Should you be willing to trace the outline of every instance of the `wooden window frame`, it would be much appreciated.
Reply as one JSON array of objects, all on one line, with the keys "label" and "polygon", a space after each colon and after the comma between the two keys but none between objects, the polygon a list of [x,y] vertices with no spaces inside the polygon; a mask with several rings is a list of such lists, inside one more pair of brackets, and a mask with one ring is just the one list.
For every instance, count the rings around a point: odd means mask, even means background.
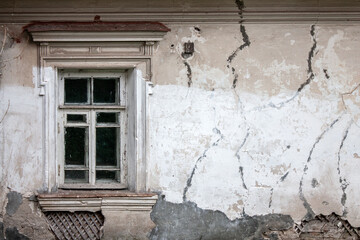
[{"label": "wooden window frame", "polygon": [[[39,61],[37,74],[38,78],[37,85],[39,89],[39,95],[43,97],[42,106],[43,134],[42,143],[44,167],[44,185],[48,192],[54,192],[59,188],[63,187],[61,175],[62,170],[61,161],[57,155],[59,143],[57,122],[59,111],[70,107],[59,104],[59,84],[57,80],[61,69],[86,69],[97,70],[114,69],[127,71],[127,99],[128,131],[126,143],[127,173],[127,189],[133,192],[147,192],[147,177],[146,164],[148,156],[146,152],[147,130],[147,99],[151,91],[151,61],[154,47],[164,36],[169,29],[158,23],[136,23],[137,26],[143,24],[143,28],[131,28],[132,23],[106,23],[108,31],[102,27],[93,32],[90,30],[98,23],[85,24],[81,26],[77,23],[65,23],[66,28],[59,31],[59,23],[34,24],[24,28],[32,35],[33,41],[38,43],[38,51]],[[67,27],[71,26],[85,27],[80,31]],[[119,32],[118,26],[130,24]],[[113,106],[108,106],[109,110]]]}]

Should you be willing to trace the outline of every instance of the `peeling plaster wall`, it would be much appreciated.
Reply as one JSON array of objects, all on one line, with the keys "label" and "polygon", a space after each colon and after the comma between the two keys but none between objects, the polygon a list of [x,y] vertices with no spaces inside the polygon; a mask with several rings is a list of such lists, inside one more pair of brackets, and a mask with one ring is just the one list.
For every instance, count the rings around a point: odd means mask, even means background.
[{"label": "peeling plaster wall", "polygon": [[[359,166],[360,106],[360,72],[358,67],[360,31],[357,25],[305,24],[282,24],[270,25],[241,24],[237,25],[169,25],[172,30],[158,46],[154,59],[153,93],[149,101],[151,115],[149,117],[150,138],[149,153],[149,190],[163,192],[166,200],[173,203],[193,202],[200,208],[224,212],[231,219],[273,213],[288,214],[297,222],[304,218],[311,218],[318,214],[329,214],[334,212],[345,217],[355,226],[360,226],[357,198],[359,194],[356,170]],[[195,52],[192,57],[182,58],[183,44],[188,41],[195,42]]]},{"label": "peeling plaster wall", "polygon": [[[147,189],[164,195],[153,210],[152,218],[157,226],[152,232],[151,239],[164,239],[168,236],[175,236],[186,224],[182,221],[177,229],[169,227],[164,219],[172,213],[176,213],[170,221],[183,217],[192,221],[207,219],[215,225],[223,223],[224,227],[235,226],[229,237],[236,233],[236,226],[248,226],[247,221],[261,223],[252,233],[242,235],[248,237],[261,235],[263,221],[277,221],[278,217],[284,220],[278,230],[285,229],[305,218],[310,219],[319,214],[329,214],[333,212],[347,219],[353,226],[360,227],[358,200],[358,172],[360,153],[360,72],[358,65],[360,58],[360,31],[358,25],[312,24],[278,24],[270,25],[240,23],[236,24],[167,24],[171,30],[157,46],[152,60],[154,89],[148,104]],[[37,84],[37,50],[26,34],[22,34],[20,25],[7,25],[0,28],[0,39],[6,39],[0,61],[0,162],[1,166],[0,177],[0,232],[11,234],[28,239],[40,232],[45,239],[50,237],[36,203],[29,200],[33,194],[45,190],[45,173],[42,155],[42,101]],[[189,41],[195,43],[195,53],[190,55],[183,54],[183,44]],[[200,237],[208,231],[200,224],[195,227],[200,229],[198,233],[187,235],[191,239]],[[39,224],[32,227],[22,223],[32,219]],[[220,228],[212,231],[215,235],[222,233]]]},{"label": "peeling plaster wall", "polygon": [[22,33],[22,26],[12,25],[0,25],[0,32],[0,121],[0,221],[2,228],[0,239],[36,239],[51,239],[45,222],[42,218],[37,203],[28,199],[34,199],[34,193],[44,191],[43,182],[42,137],[42,100],[38,95],[38,90],[36,86],[37,56],[37,45],[31,42],[28,35]]}]

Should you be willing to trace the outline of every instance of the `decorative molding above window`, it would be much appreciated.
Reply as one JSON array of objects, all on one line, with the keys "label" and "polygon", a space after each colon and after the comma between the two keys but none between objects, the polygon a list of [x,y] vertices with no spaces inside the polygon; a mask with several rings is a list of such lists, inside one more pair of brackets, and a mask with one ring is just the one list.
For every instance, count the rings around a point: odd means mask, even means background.
[{"label": "decorative molding above window", "polygon": [[163,37],[170,29],[158,22],[107,22],[96,21],[92,22],[39,22],[31,23],[23,28],[29,32],[30,32],[35,42],[114,42],[127,42],[142,41],[149,42],[160,41]]}]

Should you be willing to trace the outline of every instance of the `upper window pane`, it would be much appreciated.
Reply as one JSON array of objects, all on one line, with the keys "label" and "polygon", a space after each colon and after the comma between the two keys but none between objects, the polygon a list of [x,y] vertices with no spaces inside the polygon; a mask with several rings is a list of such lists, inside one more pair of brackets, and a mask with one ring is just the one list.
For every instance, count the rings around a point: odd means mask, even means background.
[{"label": "upper window pane", "polygon": [[111,113],[105,112],[99,112],[96,114],[97,118],[97,123],[118,123],[118,114],[120,113],[115,113],[109,112]]},{"label": "upper window pane", "polygon": [[116,98],[117,94],[118,96],[117,89],[117,85],[118,79],[114,78],[94,78],[93,87],[93,91],[94,103],[107,103],[105,104],[113,103],[117,103]]},{"label": "upper window pane", "polygon": [[88,85],[89,79],[87,78],[79,78],[75,79],[71,78],[73,79],[65,79],[65,103],[88,103],[88,98],[89,100],[88,93]]}]

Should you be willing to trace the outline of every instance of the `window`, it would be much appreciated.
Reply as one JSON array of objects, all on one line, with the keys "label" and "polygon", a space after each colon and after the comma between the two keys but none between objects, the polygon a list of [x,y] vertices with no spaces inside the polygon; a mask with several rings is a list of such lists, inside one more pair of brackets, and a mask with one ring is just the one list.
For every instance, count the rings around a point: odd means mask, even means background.
[{"label": "window", "polygon": [[59,112],[58,116],[59,120],[59,142],[60,146],[59,157],[62,163],[62,169],[61,176],[63,187],[101,187],[126,188],[127,165],[125,148],[127,127],[126,98],[126,80],[124,71],[104,70],[59,70]]},{"label": "window", "polygon": [[23,27],[31,36],[33,41],[38,43],[38,65],[37,84],[42,101],[42,139],[41,144],[43,163],[44,186],[50,193],[60,188],[125,188],[134,192],[147,192],[147,143],[147,97],[151,92],[152,60],[154,48],[170,29],[159,22],[96,22],[35,22]]}]

